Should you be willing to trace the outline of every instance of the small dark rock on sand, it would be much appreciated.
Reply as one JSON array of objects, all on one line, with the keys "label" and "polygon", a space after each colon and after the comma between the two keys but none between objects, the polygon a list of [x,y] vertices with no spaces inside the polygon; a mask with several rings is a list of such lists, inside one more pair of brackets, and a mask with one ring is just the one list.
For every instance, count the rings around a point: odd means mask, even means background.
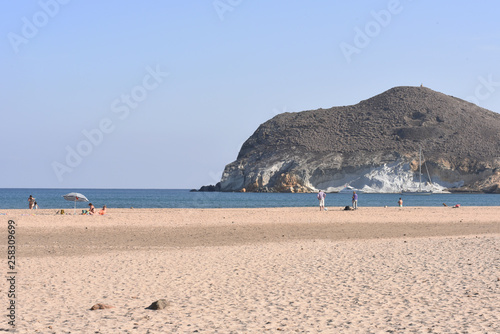
[{"label": "small dark rock on sand", "polygon": [[160,310],[165,308],[170,305],[168,301],[164,299],[160,299],[160,300],[154,302],[148,307],[146,309],[156,310]]},{"label": "small dark rock on sand", "polygon": [[90,308],[90,310],[107,309],[113,308],[115,307],[110,305],[99,303],[94,305]]}]

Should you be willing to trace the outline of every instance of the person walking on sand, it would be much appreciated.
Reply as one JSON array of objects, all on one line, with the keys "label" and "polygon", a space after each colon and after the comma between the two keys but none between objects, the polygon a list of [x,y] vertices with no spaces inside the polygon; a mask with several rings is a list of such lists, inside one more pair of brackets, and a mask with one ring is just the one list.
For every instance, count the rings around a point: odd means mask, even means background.
[{"label": "person walking on sand", "polygon": [[398,203],[399,207],[403,207],[403,202],[402,198],[399,198]]},{"label": "person walking on sand", "polygon": [[325,203],[326,193],[321,190],[320,189],[317,195],[317,199],[318,197],[319,203],[320,211],[324,210]]},{"label": "person walking on sand", "polygon": [[33,209],[35,203],[35,199],[31,194],[28,199],[29,205],[29,209]]},{"label": "person walking on sand", "polygon": [[357,205],[358,201],[358,194],[357,196],[356,191],[353,192],[352,201],[352,206],[355,211],[358,207]]}]

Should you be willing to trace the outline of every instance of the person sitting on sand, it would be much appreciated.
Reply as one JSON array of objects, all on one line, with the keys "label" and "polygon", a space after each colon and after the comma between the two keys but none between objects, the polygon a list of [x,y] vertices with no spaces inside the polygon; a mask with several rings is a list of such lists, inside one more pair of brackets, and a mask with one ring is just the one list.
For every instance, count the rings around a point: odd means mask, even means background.
[{"label": "person sitting on sand", "polygon": [[399,198],[398,203],[399,207],[403,207],[403,202],[402,198]]},{"label": "person sitting on sand", "polygon": [[99,211],[99,215],[105,215],[106,213],[106,205],[104,205],[102,209],[102,210]]},{"label": "person sitting on sand", "polygon": [[88,211],[88,214],[91,215],[95,214],[96,213],[95,208],[92,203],[89,203],[89,207],[90,207]]}]

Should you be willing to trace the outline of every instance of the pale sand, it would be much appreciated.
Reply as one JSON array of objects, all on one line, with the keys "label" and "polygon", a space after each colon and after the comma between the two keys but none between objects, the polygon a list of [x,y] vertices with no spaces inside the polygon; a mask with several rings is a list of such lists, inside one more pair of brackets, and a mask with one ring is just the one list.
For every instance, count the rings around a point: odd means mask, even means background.
[{"label": "pale sand", "polygon": [[[500,333],[500,208],[463,207],[458,209],[444,208],[362,208],[354,212],[335,209],[322,213],[316,208],[242,209],[110,209],[107,216],[54,216],[55,210],[39,210],[33,217],[28,210],[0,210],[2,220],[14,219],[17,224],[17,328],[19,333],[242,333],[284,332],[363,333]],[[170,300],[170,307],[159,311],[145,310],[148,305],[161,298]],[[6,283],[0,286],[0,308],[7,308]],[[112,305],[113,309],[89,311],[96,302]],[[5,227],[0,233],[2,240],[7,239]],[[0,328],[9,328],[4,316]],[[6,254],[6,242],[2,242],[1,253]]]}]

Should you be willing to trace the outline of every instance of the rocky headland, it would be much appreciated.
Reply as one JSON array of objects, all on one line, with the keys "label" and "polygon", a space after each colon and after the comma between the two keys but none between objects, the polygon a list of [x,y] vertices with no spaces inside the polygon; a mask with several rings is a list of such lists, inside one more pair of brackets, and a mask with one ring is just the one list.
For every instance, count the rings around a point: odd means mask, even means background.
[{"label": "rocky headland", "polygon": [[[226,166],[220,182],[213,186],[201,187],[201,191],[294,192],[311,192],[320,189],[332,192],[338,191],[348,185],[366,192],[396,192],[417,188],[419,180],[419,166],[423,172],[424,189],[472,192],[487,192],[500,193],[500,115],[463,100],[422,87],[395,87],[381,94],[360,102],[356,105],[280,114],[262,124],[243,145],[236,160]],[[419,165],[419,148],[424,152]]]}]

